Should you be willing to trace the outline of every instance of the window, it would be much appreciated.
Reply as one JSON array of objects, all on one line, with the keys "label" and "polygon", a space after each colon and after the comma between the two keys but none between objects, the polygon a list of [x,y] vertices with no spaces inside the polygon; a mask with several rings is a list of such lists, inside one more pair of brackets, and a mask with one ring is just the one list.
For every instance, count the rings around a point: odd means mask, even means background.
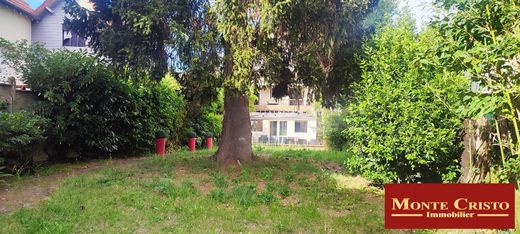
[{"label": "window", "polygon": [[295,121],[295,133],[307,133],[307,121]]},{"label": "window", "polygon": [[289,96],[290,100],[289,101],[289,105],[294,106],[298,106],[303,104],[303,97],[301,89],[301,87],[293,87],[289,89]]},{"label": "window", "polygon": [[84,47],[86,46],[86,42],[84,38],[81,37],[77,34],[71,31],[67,28],[64,25],[62,35],[63,41],[62,46],[73,47]]},{"label": "window", "polygon": [[289,98],[292,99],[302,99],[302,92],[299,87],[295,87],[293,88],[289,88]]},{"label": "window", "polygon": [[255,132],[262,132],[263,130],[263,121],[261,120],[253,120],[251,121],[252,131]]},{"label": "window", "polygon": [[287,136],[287,121],[280,121],[280,136]]},{"label": "window", "polygon": [[272,136],[276,137],[278,135],[277,122],[278,121],[270,121],[270,136]]}]

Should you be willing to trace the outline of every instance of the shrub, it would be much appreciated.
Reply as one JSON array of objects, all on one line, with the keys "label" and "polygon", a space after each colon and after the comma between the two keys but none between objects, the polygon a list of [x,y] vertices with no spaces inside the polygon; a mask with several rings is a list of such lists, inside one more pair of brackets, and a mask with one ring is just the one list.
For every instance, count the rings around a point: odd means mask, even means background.
[{"label": "shrub", "polygon": [[378,183],[394,181],[409,182],[424,181],[451,181],[457,178],[458,170],[458,161],[461,151],[461,146],[457,135],[463,124],[451,107],[460,98],[457,94],[467,86],[464,80],[459,80],[428,65],[433,56],[428,51],[433,40],[439,40],[433,32],[426,31],[417,39],[413,29],[413,23],[401,19],[396,25],[389,25],[378,31],[371,42],[365,48],[366,57],[362,63],[363,74],[362,79],[355,87],[355,99],[348,107],[345,119],[347,126],[344,131],[344,136],[348,141],[349,147],[354,153],[346,165],[351,170],[356,171]]},{"label": "shrub", "polygon": [[154,142],[154,131],[159,128],[163,129],[167,133],[168,144],[173,145],[179,144],[180,140],[184,138],[183,130],[185,114],[185,102],[176,89],[167,84],[170,80],[166,79],[157,84],[135,88],[129,85],[129,92],[131,96],[128,103],[128,117],[125,123],[128,129],[124,134],[129,147],[124,151],[132,151],[135,146],[144,150],[153,148]]},{"label": "shrub", "polygon": [[41,143],[45,140],[45,135],[47,124],[47,120],[41,117],[33,115],[27,112],[16,112],[11,114],[0,111],[0,140],[0,166],[3,164],[8,166],[8,169],[18,174],[22,172],[33,170],[33,161],[30,152],[37,145]]},{"label": "shrub", "polygon": [[197,136],[197,134],[193,131],[189,131],[187,135],[188,135],[188,138],[196,138]]},{"label": "shrub", "polygon": [[0,98],[0,111],[7,111],[9,104],[7,100],[8,99]]},{"label": "shrub", "polygon": [[[6,177],[12,176],[12,175],[1,171],[7,168],[5,166],[0,166],[0,178],[0,182],[6,182],[2,179]],[[0,163],[0,165],[3,163],[4,162]]]},{"label": "shrub", "polygon": [[209,132],[218,139],[218,137],[222,131],[222,127],[223,99],[223,94],[221,93],[216,100],[202,107],[202,109],[199,113],[195,115],[192,123],[191,124],[192,129],[199,135],[204,136]]},{"label": "shrub", "polygon": [[10,44],[4,40],[0,42],[0,48],[4,49],[8,64],[23,71],[23,80],[43,99],[38,106],[38,113],[50,120],[50,129],[48,133],[48,142],[54,144],[50,159],[59,159],[72,149],[76,154],[67,154],[78,156],[98,156],[103,154],[121,152],[135,152],[151,149],[154,143],[156,129],[163,128],[168,133],[169,143],[177,143],[183,132],[184,120],[184,100],[180,95],[172,77],[159,82],[150,82],[143,84],[117,79],[115,74],[108,67],[106,63],[99,58],[91,56],[83,52],[72,52],[67,50],[47,51],[36,45],[29,46],[23,42]]},{"label": "shrub", "polygon": [[166,133],[164,130],[160,129],[155,132],[155,137],[156,139],[165,138],[167,134]]},{"label": "shrub", "polygon": [[462,115],[467,118],[477,119],[487,116],[494,116],[494,123],[490,123],[490,127],[482,128],[484,133],[493,145],[489,151],[470,156],[471,165],[466,168],[465,178],[460,178],[465,182],[488,182],[488,177],[493,178],[489,172],[489,166],[498,169],[500,182],[516,183],[519,188],[520,174],[520,148],[520,130],[517,125],[520,111],[520,45],[520,20],[519,2],[506,0],[460,1],[442,0],[436,2],[446,9],[458,9],[440,17],[433,25],[444,38],[439,45],[439,58],[444,69],[464,75],[474,84],[470,92],[461,100],[462,104],[460,110]]},{"label": "shrub", "polygon": [[48,53],[47,58],[37,62],[27,64],[23,77],[32,90],[39,94],[43,99],[39,107],[39,113],[50,119],[51,123],[49,134],[49,139],[61,147],[73,148],[80,154],[94,153],[110,153],[118,150],[123,141],[120,132],[124,130],[120,123],[126,118],[125,105],[129,100],[129,96],[123,84],[114,79],[113,75],[103,62],[96,58],[83,53],[72,52],[65,50]]},{"label": "shrub", "polygon": [[346,148],[346,143],[347,141],[345,137],[342,132],[346,127],[344,120],[345,116],[346,117],[344,113],[333,112],[327,117],[325,127],[325,132],[326,140],[328,144],[332,149],[341,150]]}]

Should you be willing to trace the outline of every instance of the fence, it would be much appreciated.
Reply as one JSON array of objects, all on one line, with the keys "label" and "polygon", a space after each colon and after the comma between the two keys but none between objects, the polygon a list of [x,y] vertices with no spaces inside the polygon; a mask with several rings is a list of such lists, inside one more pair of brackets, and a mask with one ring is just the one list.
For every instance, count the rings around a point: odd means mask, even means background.
[{"label": "fence", "polygon": [[293,147],[302,147],[321,148],[325,147],[324,141],[320,140],[312,139],[314,140],[301,139],[293,137],[280,137],[272,136],[262,135],[257,139],[253,138],[253,142],[252,143],[256,145],[276,146]]},{"label": "fence", "polygon": [[33,92],[29,90],[23,85],[16,85],[16,81],[13,79],[9,81],[9,84],[0,83],[0,99],[8,102],[8,108],[9,112],[24,110],[30,111],[33,109],[33,105],[38,101],[38,96]]}]

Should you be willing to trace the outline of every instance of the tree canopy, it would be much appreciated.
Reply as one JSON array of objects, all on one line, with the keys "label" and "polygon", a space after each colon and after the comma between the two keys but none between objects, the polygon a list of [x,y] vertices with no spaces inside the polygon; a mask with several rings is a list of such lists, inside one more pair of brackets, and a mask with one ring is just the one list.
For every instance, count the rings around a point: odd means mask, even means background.
[{"label": "tree canopy", "polygon": [[[332,105],[340,99],[337,94],[344,92],[347,87],[359,74],[358,61],[356,55],[360,50],[363,39],[367,31],[363,23],[366,15],[377,2],[373,0],[363,0],[348,2],[329,0],[312,1],[308,0],[276,1],[209,1],[205,0],[189,1],[154,1],[150,3],[125,0],[110,1],[102,0],[93,1],[95,11],[88,11],[71,0],[67,0],[66,12],[71,16],[66,22],[70,29],[90,39],[89,44],[96,53],[109,59],[111,63],[122,72],[137,71],[143,72],[155,79],[159,79],[168,71],[168,64],[172,71],[182,72],[178,78],[184,87],[188,87],[190,95],[195,95],[205,92],[217,93],[214,88],[218,86],[233,87],[245,92],[266,85],[275,85],[276,96],[288,95],[288,86],[296,84],[302,84],[314,88],[316,98],[322,99],[326,105]],[[233,63],[233,69],[229,76],[223,74],[226,59]]]},{"label": "tree canopy", "polygon": [[289,87],[308,86],[315,92],[311,96],[322,101],[324,105],[331,106],[339,101],[352,80],[359,76],[358,54],[365,34],[364,18],[378,1],[370,0],[341,1],[337,0],[287,0],[281,1],[259,0],[216,0],[176,1],[158,0],[150,3],[125,0],[95,0],[93,12],[81,8],[73,0],[68,0],[66,10],[71,17],[66,23],[73,30],[90,39],[90,44],[98,54],[109,59],[116,69],[123,74],[145,75],[158,80],[167,72],[169,63],[171,72],[179,72],[178,78],[184,89],[187,99],[207,99],[218,94],[218,87],[225,90],[223,128],[216,159],[222,164],[252,161],[251,136],[251,127],[249,119],[249,97],[256,89],[272,85],[275,98],[288,95]]},{"label": "tree canopy", "polygon": [[498,142],[500,156],[492,160],[484,158],[476,159],[488,166],[496,160],[501,167],[500,174],[501,179],[513,181],[520,176],[520,128],[517,123],[520,117],[520,47],[520,0],[438,0],[438,4],[446,8],[448,13],[437,20],[434,25],[445,39],[438,46],[437,53],[444,68],[449,71],[457,72],[469,78],[473,83],[473,91],[467,93],[460,108],[461,116],[469,118],[481,118],[486,115],[494,124],[496,134],[491,133]]}]

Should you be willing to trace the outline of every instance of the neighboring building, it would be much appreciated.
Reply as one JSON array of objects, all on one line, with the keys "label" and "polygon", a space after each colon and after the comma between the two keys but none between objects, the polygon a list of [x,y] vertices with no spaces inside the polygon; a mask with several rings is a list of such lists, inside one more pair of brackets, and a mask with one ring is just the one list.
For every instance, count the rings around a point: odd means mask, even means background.
[{"label": "neighboring building", "polygon": [[308,96],[308,89],[303,89],[301,92],[297,91],[291,91],[289,96],[279,99],[272,98],[272,89],[268,88],[260,91],[258,96],[258,100],[255,106],[255,111],[250,113],[251,119],[253,143],[284,144],[298,144],[321,145],[322,143],[318,136],[319,129],[318,116],[318,112],[314,111],[314,106],[311,100]]},{"label": "neighboring building", "polygon": [[31,23],[33,18],[32,14],[32,10],[26,2],[22,0],[0,0],[0,37],[1,37],[10,41],[24,40],[31,41]]},{"label": "neighboring building", "polygon": [[64,20],[66,16],[64,9],[65,4],[65,0],[46,0],[33,12],[34,18],[32,25],[32,43],[40,43],[44,45],[44,47],[50,50],[57,49],[66,49],[76,51],[82,49],[87,51],[87,44],[85,39],[80,37],[76,34],[69,31],[64,25]]},{"label": "neighboring building", "polygon": [[[30,42],[32,38],[31,31],[31,25],[33,17],[31,8],[24,0],[0,0],[0,37],[1,37],[9,41],[25,40]],[[20,77],[19,73],[7,66],[2,64],[2,58],[0,55],[0,83],[7,83],[9,78],[19,79]]]},{"label": "neighboring building", "polygon": [[[66,16],[64,9],[65,0],[45,0],[38,8],[34,10],[23,0],[0,0],[0,37],[4,38],[12,42],[20,40],[25,40],[32,43],[40,43],[46,48],[50,50],[59,49],[66,49],[76,51],[81,49],[90,51],[86,45],[86,41],[75,34],[68,31],[64,26],[64,20]],[[19,80],[20,76],[19,72],[0,64],[0,83],[6,83],[9,78],[13,77],[17,79],[17,83],[23,83]],[[90,2],[83,0],[79,3],[83,6]]]}]

